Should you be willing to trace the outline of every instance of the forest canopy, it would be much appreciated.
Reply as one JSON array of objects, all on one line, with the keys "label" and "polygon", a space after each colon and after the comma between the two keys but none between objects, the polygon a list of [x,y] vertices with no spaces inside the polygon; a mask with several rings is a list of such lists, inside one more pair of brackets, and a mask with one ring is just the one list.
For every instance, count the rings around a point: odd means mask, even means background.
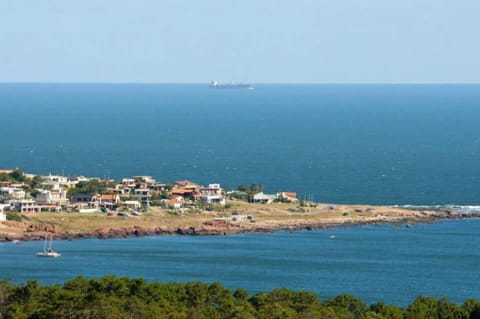
[{"label": "forest canopy", "polygon": [[132,279],[125,277],[106,276],[99,279],[89,279],[79,276],[60,285],[41,285],[36,281],[29,281],[23,284],[15,285],[6,280],[0,281],[0,319],[55,318],[169,318],[173,319],[190,318],[223,318],[258,319],[321,318],[339,319],[374,318],[378,319],[387,318],[409,319],[420,318],[456,318],[460,319],[480,318],[480,302],[472,299],[467,300],[461,305],[454,304],[445,299],[437,299],[429,297],[417,297],[408,307],[404,308],[379,302],[368,306],[361,300],[353,296],[344,294],[333,298],[321,301],[316,294],[305,291],[295,291],[282,288],[250,296],[244,289],[230,290],[217,283],[170,283],[148,282],[143,279]]}]

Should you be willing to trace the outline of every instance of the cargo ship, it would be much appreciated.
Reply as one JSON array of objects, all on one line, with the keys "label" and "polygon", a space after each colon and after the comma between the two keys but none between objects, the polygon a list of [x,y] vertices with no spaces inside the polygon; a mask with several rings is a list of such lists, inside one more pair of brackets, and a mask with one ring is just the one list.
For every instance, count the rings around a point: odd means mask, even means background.
[{"label": "cargo ship", "polygon": [[245,89],[252,90],[255,88],[251,85],[253,84],[243,83],[223,83],[213,80],[215,81],[211,81],[209,86],[210,88],[219,89]]}]

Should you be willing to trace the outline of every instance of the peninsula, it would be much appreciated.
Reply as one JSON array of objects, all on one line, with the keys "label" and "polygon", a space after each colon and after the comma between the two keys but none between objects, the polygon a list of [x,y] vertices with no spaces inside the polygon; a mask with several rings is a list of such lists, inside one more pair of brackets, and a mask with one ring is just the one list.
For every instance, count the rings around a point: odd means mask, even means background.
[{"label": "peninsula", "polygon": [[288,191],[266,194],[262,185],[240,186],[230,191],[225,190],[218,184],[210,184],[206,187],[189,181],[178,181],[171,183],[159,183],[149,176],[137,176],[116,181],[93,178],[26,174],[18,170],[2,170],[0,174],[0,241],[25,240],[41,240],[47,233],[53,235],[55,239],[104,238],[117,238],[133,236],[172,235],[224,235],[253,232],[289,231],[323,229],[358,225],[386,223],[411,227],[415,223],[433,222],[440,219],[478,217],[478,213],[465,214],[460,211],[445,207],[407,207],[330,204],[299,200],[296,193]]}]

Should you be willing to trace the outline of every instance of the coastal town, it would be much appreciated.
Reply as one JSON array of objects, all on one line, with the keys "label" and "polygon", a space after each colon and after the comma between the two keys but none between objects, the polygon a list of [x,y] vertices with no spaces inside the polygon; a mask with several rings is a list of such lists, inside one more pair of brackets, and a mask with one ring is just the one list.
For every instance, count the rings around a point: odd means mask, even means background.
[{"label": "coastal town", "polygon": [[382,223],[401,224],[410,227],[415,223],[434,221],[447,218],[472,218],[473,214],[463,215],[447,209],[409,208],[392,206],[335,204],[321,203],[300,199],[295,191],[282,191],[267,194],[261,184],[241,185],[232,190],[226,190],[218,183],[202,185],[186,180],[164,183],[156,181],[152,176],[133,176],[119,180],[55,175],[28,174],[18,169],[0,170],[0,241],[25,240],[43,240],[48,234],[58,239],[69,239],[95,237],[100,238],[113,238],[135,236],[174,235],[225,235],[249,232],[268,232],[280,230],[297,231]]},{"label": "coastal town", "polygon": [[268,204],[278,201],[292,203],[297,202],[297,193],[284,191],[273,194],[264,194],[262,185],[253,185],[248,188],[240,185],[236,190],[227,191],[217,183],[212,183],[205,186],[186,180],[176,181],[169,183],[158,182],[151,176],[134,176],[116,181],[111,179],[89,178],[81,176],[71,177],[50,174],[46,175],[28,174],[18,169],[0,170],[0,220],[6,220],[6,212],[30,213],[53,212],[105,213],[126,214],[139,214],[143,211],[148,211],[149,207],[155,206],[167,209],[194,209],[200,207],[208,210],[219,205],[226,205],[226,198]]}]

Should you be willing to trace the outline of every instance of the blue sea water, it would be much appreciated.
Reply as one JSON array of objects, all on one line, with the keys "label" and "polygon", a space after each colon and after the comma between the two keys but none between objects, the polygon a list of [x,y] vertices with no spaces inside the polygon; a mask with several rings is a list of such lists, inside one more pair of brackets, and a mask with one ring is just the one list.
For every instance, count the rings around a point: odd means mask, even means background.
[{"label": "blue sea water", "polygon": [[[322,300],[344,293],[354,294],[368,303],[382,301],[404,306],[410,304],[417,295],[444,297],[459,304],[468,298],[480,299],[480,292],[478,288],[480,259],[480,238],[478,234],[480,219],[475,220],[447,221],[436,224],[418,224],[412,228],[384,226],[377,226],[331,229],[326,231],[278,232],[271,234],[249,234],[215,237],[186,237],[170,236],[104,240],[94,239],[71,241],[56,241],[53,246],[63,254],[59,259],[38,258],[34,254],[42,249],[43,242],[27,242],[17,245],[10,243],[0,243],[0,278],[9,278],[14,282],[24,282],[30,279],[36,279],[45,284],[61,283],[80,274],[90,278],[110,274],[133,277],[142,277],[148,280],[187,282],[192,281],[219,282],[231,289],[246,288],[251,294],[280,287],[316,292]],[[333,233],[336,239],[329,239]]]},{"label": "blue sea water", "polygon": [[54,173],[118,178],[134,175],[152,175],[158,180],[167,182],[186,178],[201,183],[219,182],[230,188],[242,184],[262,183],[268,192],[292,190],[320,202],[387,204],[479,204],[480,186],[480,85],[257,85],[255,90],[213,90],[202,84],[182,85],[150,84],[0,84],[0,168],[18,167],[33,173]]},{"label": "blue sea water", "polygon": [[[243,184],[262,183],[268,192],[292,190],[320,202],[349,203],[433,205],[440,204],[478,205],[480,196],[480,85],[258,85],[255,90],[211,90],[205,85],[97,84],[0,84],[0,168],[18,167],[28,172],[119,178],[134,175],[151,175],[164,183],[185,178],[204,184],[218,182],[228,188]],[[412,229],[384,226],[335,229],[336,239],[328,239],[332,231],[240,235],[229,237],[158,237],[103,241],[99,240],[59,241],[54,244],[64,255],[58,260],[35,258],[43,243],[33,242],[20,244],[0,243],[0,278],[10,277],[15,283],[37,278],[44,283],[60,282],[81,274],[90,277],[113,274],[164,281],[218,281],[230,288],[242,287],[253,293],[279,287],[311,290],[326,298],[342,293],[352,293],[369,302],[382,301],[405,305],[418,295],[446,296],[457,303],[469,298],[480,298],[478,291],[480,253],[479,220],[463,220],[430,225],[417,225]]]}]

